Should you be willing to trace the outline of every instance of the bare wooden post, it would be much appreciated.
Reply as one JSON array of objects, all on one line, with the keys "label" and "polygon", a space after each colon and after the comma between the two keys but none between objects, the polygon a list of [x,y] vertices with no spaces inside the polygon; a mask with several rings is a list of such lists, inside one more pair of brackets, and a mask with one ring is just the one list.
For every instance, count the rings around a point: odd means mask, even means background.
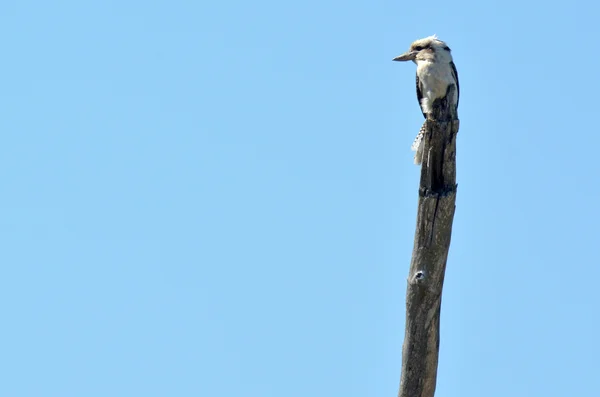
[{"label": "bare wooden post", "polygon": [[[433,104],[434,114],[427,121],[427,131],[423,140],[424,148],[419,191],[418,212],[414,246],[408,279],[406,299],[406,323],[402,359],[402,367],[399,397],[434,397],[436,385],[440,334],[440,312],[443,286],[447,257],[450,244],[456,194],[456,135],[460,126],[454,106],[448,106],[447,100],[438,100]],[[451,85],[446,98],[450,98],[455,87]]]}]

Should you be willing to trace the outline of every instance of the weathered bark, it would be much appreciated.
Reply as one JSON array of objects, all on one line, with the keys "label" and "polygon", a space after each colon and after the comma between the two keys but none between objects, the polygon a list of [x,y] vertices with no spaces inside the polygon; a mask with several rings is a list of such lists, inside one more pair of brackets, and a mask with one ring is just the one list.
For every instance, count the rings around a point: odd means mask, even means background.
[{"label": "weathered bark", "polygon": [[[423,140],[424,150],[419,191],[418,212],[414,246],[408,279],[406,299],[406,324],[402,358],[402,367],[399,397],[434,397],[436,385],[440,334],[440,312],[443,286],[447,257],[450,244],[456,194],[456,135],[460,125],[454,108],[449,109],[446,100],[434,102],[435,113],[427,122],[427,132]],[[450,86],[447,98],[451,96],[454,86]]]}]

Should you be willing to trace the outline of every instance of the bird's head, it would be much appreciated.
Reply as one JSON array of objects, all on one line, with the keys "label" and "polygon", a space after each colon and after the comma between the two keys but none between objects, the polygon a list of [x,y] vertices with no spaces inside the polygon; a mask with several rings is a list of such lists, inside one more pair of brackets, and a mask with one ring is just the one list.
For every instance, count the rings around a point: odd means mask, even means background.
[{"label": "bird's head", "polygon": [[434,35],[414,41],[411,45],[409,51],[393,59],[393,61],[412,61],[418,64],[418,61],[441,62],[448,62],[452,61],[451,50],[446,44],[446,43],[440,40]]}]

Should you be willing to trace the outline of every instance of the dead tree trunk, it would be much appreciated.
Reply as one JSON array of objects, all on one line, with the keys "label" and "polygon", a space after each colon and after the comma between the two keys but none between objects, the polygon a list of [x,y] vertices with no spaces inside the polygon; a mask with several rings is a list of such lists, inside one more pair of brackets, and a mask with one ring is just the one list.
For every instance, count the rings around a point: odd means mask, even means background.
[{"label": "dead tree trunk", "polygon": [[[434,114],[427,121],[427,130],[423,142],[424,148],[419,191],[418,212],[414,246],[408,279],[406,299],[406,323],[402,359],[402,367],[399,397],[433,397],[435,393],[440,336],[440,313],[443,284],[455,209],[456,187],[456,136],[459,126],[456,110],[444,100],[434,102]],[[446,99],[450,97],[455,86],[450,86]]]}]

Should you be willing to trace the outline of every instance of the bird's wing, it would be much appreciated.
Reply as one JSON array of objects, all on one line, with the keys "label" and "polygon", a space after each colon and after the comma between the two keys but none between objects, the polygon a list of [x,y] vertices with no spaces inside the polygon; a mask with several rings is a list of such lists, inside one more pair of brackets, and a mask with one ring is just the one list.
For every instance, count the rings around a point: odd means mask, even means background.
[{"label": "bird's wing", "polygon": [[452,71],[453,76],[455,81],[456,81],[457,99],[457,103],[456,106],[458,109],[458,104],[460,93],[458,75],[457,70],[455,65],[451,60],[450,64]]},{"label": "bird's wing", "polygon": [[416,76],[416,87],[417,97],[419,105],[420,106],[424,117],[427,118],[426,114],[423,110],[423,105],[422,107],[421,101],[423,96],[421,87],[420,80],[418,74]]}]

